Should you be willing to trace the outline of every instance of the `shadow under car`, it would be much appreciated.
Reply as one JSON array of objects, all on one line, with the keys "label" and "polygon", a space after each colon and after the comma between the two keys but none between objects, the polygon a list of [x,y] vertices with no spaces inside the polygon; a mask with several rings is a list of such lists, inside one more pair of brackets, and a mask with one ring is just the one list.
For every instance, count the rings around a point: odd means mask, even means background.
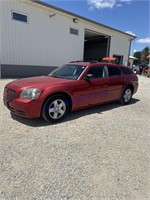
[{"label": "shadow under car", "polygon": [[[60,122],[59,123],[59,124],[62,123],[69,121],[71,121],[80,118],[84,116],[90,115],[96,113],[101,114],[106,111],[118,108],[119,107],[123,105],[119,104],[117,103],[119,102],[112,102],[107,104],[99,105],[84,109],[76,111],[73,112],[68,115],[65,119]],[[13,113],[11,113],[11,115],[12,119],[17,121],[28,126],[34,127],[38,127],[54,125],[57,123],[54,124],[49,122],[47,122],[41,118],[32,119],[24,118],[20,116],[16,115]],[[135,104],[141,100],[133,98],[132,99],[129,105]],[[125,104],[124,106],[126,106]]]}]

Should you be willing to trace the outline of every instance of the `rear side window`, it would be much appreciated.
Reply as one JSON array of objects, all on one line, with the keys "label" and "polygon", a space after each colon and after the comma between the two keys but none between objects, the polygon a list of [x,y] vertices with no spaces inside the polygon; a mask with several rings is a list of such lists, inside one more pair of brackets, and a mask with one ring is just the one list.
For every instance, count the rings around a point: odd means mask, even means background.
[{"label": "rear side window", "polygon": [[121,69],[125,75],[129,75],[134,73],[133,72],[131,69],[125,67],[121,67]]},{"label": "rear side window", "polygon": [[104,67],[102,66],[96,66],[91,68],[90,68],[87,74],[91,74],[94,75],[94,79],[101,78],[105,77],[104,71]]},{"label": "rear side window", "polygon": [[116,67],[108,66],[108,73],[109,77],[117,76],[121,76],[121,71]]}]

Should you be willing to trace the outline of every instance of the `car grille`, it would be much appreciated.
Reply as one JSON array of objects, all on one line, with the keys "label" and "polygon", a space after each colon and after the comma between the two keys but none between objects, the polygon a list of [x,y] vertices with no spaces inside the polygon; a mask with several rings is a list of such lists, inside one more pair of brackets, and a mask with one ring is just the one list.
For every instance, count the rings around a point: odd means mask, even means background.
[{"label": "car grille", "polygon": [[13,90],[8,88],[5,88],[5,94],[7,101],[12,101],[15,97],[16,91]]}]

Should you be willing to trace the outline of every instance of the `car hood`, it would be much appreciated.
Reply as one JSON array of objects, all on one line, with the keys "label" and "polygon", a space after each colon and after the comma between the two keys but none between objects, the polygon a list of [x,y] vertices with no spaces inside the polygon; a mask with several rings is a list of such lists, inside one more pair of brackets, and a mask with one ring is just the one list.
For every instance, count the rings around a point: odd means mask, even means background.
[{"label": "car hood", "polygon": [[70,82],[74,81],[73,80],[58,78],[51,77],[45,76],[41,76],[37,77],[27,78],[20,79],[13,81],[6,86],[10,87],[25,88],[36,88],[41,89],[45,87],[46,86],[61,85],[66,83],[67,85]]}]

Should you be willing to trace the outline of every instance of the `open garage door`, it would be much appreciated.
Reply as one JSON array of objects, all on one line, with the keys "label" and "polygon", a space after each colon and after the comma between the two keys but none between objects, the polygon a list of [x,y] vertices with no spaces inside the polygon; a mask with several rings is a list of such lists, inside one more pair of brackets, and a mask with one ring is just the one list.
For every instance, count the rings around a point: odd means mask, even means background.
[{"label": "open garage door", "polygon": [[103,57],[109,56],[110,45],[110,41],[111,37],[107,35],[102,34],[97,32],[95,32],[91,30],[85,29],[84,46],[84,60],[96,60],[101,61]]}]

